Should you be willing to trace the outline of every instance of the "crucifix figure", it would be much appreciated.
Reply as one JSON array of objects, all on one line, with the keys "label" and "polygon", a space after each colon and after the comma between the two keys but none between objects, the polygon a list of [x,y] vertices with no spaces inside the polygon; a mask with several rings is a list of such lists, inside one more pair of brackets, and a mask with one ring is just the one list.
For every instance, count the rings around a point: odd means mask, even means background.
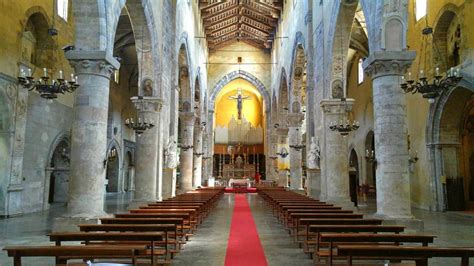
[{"label": "crucifix figure", "polygon": [[237,94],[232,96],[229,96],[229,99],[234,100],[238,101],[237,102],[238,120],[241,120],[242,118],[242,116],[243,100],[245,100],[249,98],[249,96],[243,95],[242,92],[241,88],[238,88],[237,90]]}]

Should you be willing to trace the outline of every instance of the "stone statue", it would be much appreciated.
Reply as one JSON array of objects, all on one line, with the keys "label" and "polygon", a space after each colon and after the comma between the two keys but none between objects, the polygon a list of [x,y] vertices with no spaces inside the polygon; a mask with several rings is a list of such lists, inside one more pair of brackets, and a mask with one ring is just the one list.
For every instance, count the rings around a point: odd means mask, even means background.
[{"label": "stone statue", "polygon": [[174,169],[178,166],[179,162],[179,158],[177,154],[177,144],[173,137],[171,136],[165,148],[165,167],[169,169]]},{"label": "stone statue", "polygon": [[150,79],[145,79],[143,82],[143,96],[149,97],[153,95],[153,81]]},{"label": "stone statue", "polygon": [[320,149],[319,144],[315,141],[315,137],[311,137],[311,141],[310,148],[308,152],[307,159],[307,165],[308,169],[319,169],[320,167]]}]

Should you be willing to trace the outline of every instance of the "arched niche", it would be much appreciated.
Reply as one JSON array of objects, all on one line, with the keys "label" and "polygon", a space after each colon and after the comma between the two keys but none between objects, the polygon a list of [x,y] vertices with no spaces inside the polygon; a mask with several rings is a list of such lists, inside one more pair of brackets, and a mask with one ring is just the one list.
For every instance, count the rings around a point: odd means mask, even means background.
[{"label": "arched niche", "polygon": [[457,7],[453,5],[446,5],[440,12],[436,20],[435,20],[433,36],[433,63],[439,68],[442,73],[460,64],[462,60],[462,38],[463,30],[457,15]]},{"label": "arched niche", "polygon": [[382,27],[382,39],[381,48],[388,51],[403,51],[406,47],[406,26],[403,20],[400,16],[393,15],[386,19]]},{"label": "arched niche", "polygon": [[54,203],[65,203],[68,201],[69,181],[70,148],[70,137],[65,133],[58,135],[53,142],[48,158],[48,164],[46,168],[46,179],[49,179],[45,183],[45,192],[47,192],[47,203],[51,204]]},{"label": "arched niche", "polygon": [[109,145],[107,149],[106,176],[106,192],[119,192],[123,191],[123,188],[121,172],[122,159],[122,154],[119,143],[117,141],[113,140]]},{"label": "arched niche", "polygon": [[289,109],[289,86],[286,72],[284,68],[282,68],[280,79],[280,83],[278,93],[278,104],[277,102],[279,116],[280,115],[284,115],[288,113]]},{"label": "arched niche", "polygon": [[358,201],[359,181],[359,177],[360,173],[359,168],[359,161],[357,153],[355,149],[351,149],[351,151],[349,155],[349,187],[350,197],[351,201],[356,205],[354,206],[358,206]]},{"label": "arched niche", "polygon": [[[38,6],[34,6],[27,10],[25,14],[27,19],[23,23],[23,31],[21,37],[21,60],[26,63],[42,69],[43,68],[52,69],[54,62],[50,59],[53,58],[56,47],[54,40],[51,35],[47,34],[51,24],[48,16],[44,9]],[[32,73],[34,76],[36,68],[32,68]]]}]

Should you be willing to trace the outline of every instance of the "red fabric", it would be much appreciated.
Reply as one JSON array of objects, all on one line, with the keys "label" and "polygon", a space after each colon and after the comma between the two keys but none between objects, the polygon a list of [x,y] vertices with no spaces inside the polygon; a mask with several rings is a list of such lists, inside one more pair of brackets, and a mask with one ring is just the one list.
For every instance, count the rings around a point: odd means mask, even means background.
[{"label": "red fabric", "polygon": [[253,218],[252,214],[245,195],[243,194],[235,194],[235,203],[232,220],[225,261],[225,266],[264,266],[268,265],[266,259]]},{"label": "red fabric", "polygon": [[257,191],[257,189],[252,187],[248,188],[240,189],[232,188],[225,188],[225,192],[228,193],[256,193]]}]

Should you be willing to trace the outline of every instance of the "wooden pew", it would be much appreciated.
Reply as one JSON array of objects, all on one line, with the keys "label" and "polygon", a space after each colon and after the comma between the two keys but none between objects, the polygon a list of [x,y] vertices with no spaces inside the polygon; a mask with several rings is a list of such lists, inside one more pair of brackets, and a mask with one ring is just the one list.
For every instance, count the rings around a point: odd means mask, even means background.
[{"label": "wooden pew", "polygon": [[[424,246],[426,246],[430,243],[433,243],[435,236],[414,234],[378,234],[356,233],[319,233],[319,241],[329,243],[329,248],[327,252],[326,252],[320,250],[316,252],[318,258],[323,258],[325,257],[329,259],[329,264],[332,265],[334,256],[341,255],[338,253],[339,249],[335,243],[365,243],[363,244],[372,243],[376,246],[381,245],[399,245],[403,243],[420,243]],[[336,252],[334,255],[334,248],[336,248]]]},{"label": "wooden pew", "polygon": [[366,260],[378,260],[388,258],[388,259],[411,260],[416,261],[416,266],[428,266],[428,259],[436,257],[456,257],[461,258],[460,266],[469,266],[469,258],[474,257],[474,248],[450,247],[400,246],[382,246],[360,245],[339,245],[337,251],[339,256],[347,258],[347,265],[353,266],[353,260],[361,256]]},{"label": "wooden pew", "polygon": [[201,220],[201,218],[197,210],[198,209],[186,209],[174,208],[172,209],[133,209],[129,210],[130,213],[135,214],[150,214],[171,213],[182,213],[189,214],[190,218],[190,221],[195,221],[196,224],[200,224]]},{"label": "wooden pew", "polygon": [[363,214],[345,213],[291,213],[289,216],[289,220],[287,224],[286,225],[289,229],[290,234],[292,229],[296,231],[294,232],[299,232],[300,224],[300,219],[307,218],[360,218],[358,219],[363,218]]},{"label": "wooden pew", "polygon": [[14,266],[21,266],[22,262],[21,261],[22,257],[55,257],[57,266],[66,266],[69,259],[117,259],[130,258],[133,265],[137,265],[136,257],[145,253],[146,245],[141,248],[137,247],[118,246],[100,246],[102,247],[94,246],[30,246],[26,247],[5,247],[3,250],[7,251],[8,256],[13,258],[14,262]]},{"label": "wooden pew", "polygon": [[[155,263],[155,255],[163,255],[166,261],[168,250],[168,239],[166,235],[162,232],[124,232],[116,233],[118,232],[99,233],[95,232],[91,233],[77,232],[61,232],[57,233],[52,233],[48,235],[51,241],[55,242],[56,246],[61,246],[62,242],[78,241],[84,241],[87,246],[89,242],[94,241],[118,241],[137,242],[141,242],[145,241],[150,243],[150,258],[153,266]],[[159,250],[155,250],[155,242],[164,242],[164,253]]]}]

